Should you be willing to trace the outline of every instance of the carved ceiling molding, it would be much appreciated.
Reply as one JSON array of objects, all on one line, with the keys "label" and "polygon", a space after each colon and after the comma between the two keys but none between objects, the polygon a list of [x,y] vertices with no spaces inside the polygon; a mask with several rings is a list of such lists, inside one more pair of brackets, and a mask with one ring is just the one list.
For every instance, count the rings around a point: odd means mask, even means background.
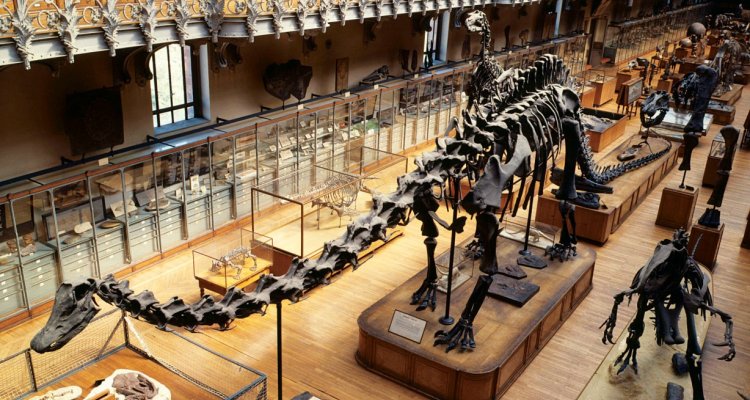
[{"label": "carved ceiling molding", "polygon": [[87,7],[84,11],[84,17],[89,24],[97,24],[101,22],[105,41],[109,49],[109,53],[111,57],[115,57],[116,53],[116,47],[118,44],[117,36],[122,21],[117,6],[117,2],[113,0],[109,0],[103,5],[100,0],[96,0],[96,7]]},{"label": "carved ceiling molding", "polygon": [[188,0],[174,0],[167,3],[167,15],[174,18],[175,26],[179,39],[179,43],[181,47],[184,47],[189,36],[187,29],[187,25],[192,16],[191,8],[188,4]]},{"label": "carved ceiling molding", "polygon": [[272,0],[271,2],[273,18],[273,25],[276,39],[279,39],[283,29],[283,17],[286,12],[286,8],[282,0]]},{"label": "carved ceiling molding", "polygon": [[144,2],[139,0],[138,3],[130,3],[126,4],[123,12],[127,19],[137,21],[139,25],[146,44],[146,48],[148,52],[152,52],[153,50],[155,39],[154,33],[157,22],[156,18],[158,13],[160,10],[155,7],[155,0],[147,0]]},{"label": "carved ceiling molding", "polygon": [[224,9],[225,5],[225,0],[200,0],[200,10],[211,35],[211,39],[212,43],[218,43],[218,36],[221,30],[225,15]]},{"label": "carved ceiling molding", "polygon": [[[75,42],[79,32],[79,23],[83,16],[79,14],[77,6],[80,0],[65,0],[61,9],[55,1],[47,0],[46,3],[54,6],[54,11],[43,10],[39,15],[47,18],[37,18],[45,29],[56,29],[65,50],[69,63],[74,63],[74,56],[76,49]],[[44,19],[44,24],[41,23]]]},{"label": "carved ceiling molding", "polygon": [[403,0],[392,0],[393,14],[393,19],[396,20],[398,16],[398,10],[402,1]]},{"label": "carved ceiling molding", "polygon": [[346,20],[347,10],[349,9],[350,5],[350,4],[349,0],[339,0],[338,5],[338,10],[342,26],[346,26]]},{"label": "carved ceiling molding", "polygon": [[376,0],[375,3],[375,11],[376,19],[379,23],[380,22],[382,17],[382,13],[384,2],[384,0]]},{"label": "carved ceiling molding", "polygon": [[0,17],[0,33],[6,33],[13,29],[13,40],[16,46],[16,51],[23,62],[25,70],[30,70],[31,67],[30,62],[33,57],[32,42],[36,32],[33,22],[33,18],[28,11],[41,1],[37,0],[28,3],[24,0],[16,0],[16,7],[13,11],[6,5],[6,1],[13,1],[11,0],[6,0],[0,3],[0,8],[6,11],[8,15]]},{"label": "carved ceiling molding", "polygon": [[410,18],[411,18],[413,14],[415,2],[415,0],[407,0],[406,2],[406,6],[409,19]]},{"label": "carved ceiling molding", "polygon": [[365,17],[366,11],[369,1],[370,0],[358,0],[359,18],[360,24],[364,24]]},{"label": "carved ceiling molding", "polygon": [[234,42],[224,41],[218,44],[214,44],[214,59],[212,65],[212,70],[217,73],[224,69],[229,69],[233,70],[236,65],[242,64],[243,60],[241,53],[240,46]]},{"label": "carved ceiling molding", "polygon": [[311,12],[311,7],[306,0],[298,0],[297,5],[296,17],[300,35],[304,37],[305,31],[305,21],[307,17]]},{"label": "carved ceiling molding", "polygon": [[318,9],[320,18],[321,29],[323,33],[326,33],[327,28],[329,25],[329,14],[331,10],[332,6],[331,4],[331,0],[319,0],[319,5]]}]

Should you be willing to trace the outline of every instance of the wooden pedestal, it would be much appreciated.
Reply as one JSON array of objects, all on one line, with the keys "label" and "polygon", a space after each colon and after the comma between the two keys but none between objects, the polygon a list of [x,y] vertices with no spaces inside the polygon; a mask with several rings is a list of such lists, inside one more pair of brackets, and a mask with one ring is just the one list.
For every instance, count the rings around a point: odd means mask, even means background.
[{"label": "wooden pedestal", "polygon": [[656,220],[656,224],[670,228],[681,228],[687,230],[691,228],[695,206],[700,191],[698,187],[688,191],[688,188],[682,189],[678,187],[665,187],[662,192],[658,213]]},{"label": "wooden pedestal", "polygon": [[734,84],[731,90],[727,92],[721,96],[717,97],[716,96],[712,96],[711,100],[717,101],[717,102],[729,105],[733,105],[741,98],[743,89],[744,86],[738,84]]},{"label": "wooden pedestal", "polygon": [[612,143],[621,137],[624,133],[627,122],[626,116],[622,114],[618,114],[607,111],[592,109],[584,109],[582,113],[610,119],[616,122],[601,132],[587,129],[585,133],[589,138],[589,145],[594,152],[602,151]]},{"label": "wooden pedestal", "polygon": [[722,158],[709,156],[707,160],[703,175],[702,182],[702,186],[707,187],[714,187],[718,178],[717,170]]},{"label": "wooden pedestal", "polygon": [[742,249],[743,248],[750,249],[750,211],[748,214],[746,226],[741,244]]},{"label": "wooden pedestal", "polygon": [[[655,161],[639,169],[626,173],[609,184],[615,189],[613,194],[600,194],[601,200],[604,206],[596,210],[583,207],[576,207],[577,236],[594,242],[598,244],[604,244],[611,233],[615,232],[626,219],[669,172],[677,164],[677,145],[673,145],[668,153]],[[559,200],[555,199],[550,190],[546,190],[539,198],[536,211],[536,221],[559,227],[562,225],[559,208]],[[636,143],[637,139],[628,140],[602,157],[597,154],[596,161],[600,166],[617,164],[616,156],[626,149],[631,142]],[[655,145],[660,142],[649,139],[654,152],[664,148]]]},{"label": "wooden pedestal", "polygon": [[[433,338],[436,331],[450,328],[439,323],[445,301],[445,294],[437,292],[438,308],[433,312],[428,310],[417,312],[414,306],[408,304],[411,295],[422,283],[426,272],[423,270],[366,310],[359,316],[359,345],[356,355],[357,362],[365,368],[392,380],[431,398],[484,400],[499,398],[546,344],[591,289],[596,254],[589,246],[578,244],[578,256],[566,262],[550,262],[547,268],[541,270],[523,268],[528,275],[524,280],[540,285],[540,291],[521,308],[488,296],[473,323],[477,348],[473,351],[454,350],[446,354],[445,346],[433,347]],[[388,332],[395,309],[427,322],[420,344]],[[452,293],[452,316],[458,319],[481,273],[477,271],[471,279]],[[515,262],[522,244],[500,237],[497,241],[498,260],[502,263]]]},{"label": "wooden pedestal", "polygon": [[688,74],[694,72],[698,66],[703,64],[703,60],[701,59],[695,59],[691,58],[681,63],[683,64],[679,64],[679,72],[683,74]]},{"label": "wooden pedestal", "polygon": [[736,109],[734,106],[728,105],[723,105],[720,107],[712,107],[710,104],[706,112],[713,115],[714,119],[713,123],[725,125],[732,123],[735,117]]},{"label": "wooden pedestal", "polygon": [[616,79],[612,77],[606,77],[603,82],[589,82],[595,89],[594,106],[598,107],[614,99],[616,83]]},{"label": "wooden pedestal", "polygon": [[657,86],[657,90],[660,90],[668,92],[666,93],[671,93],[672,86],[673,84],[673,80],[671,79],[659,79]]},{"label": "wooden pedestal", "polygon": [[629,70],[626,69],[618,71],[616,81],[615,91],[618,93],[623,83],[635,78],[640,77],[643,69],[633,69]]},{"label": "wooden pedestal", "polygon": [[688,249],[692,252],[696,242],[700,236],[700,242],[695,252],[694,259],[708,268],[713,271],[717,258],[725,225],[722,222],[719,228],[710,228],[697,224],[692,227],[689,240]]}]

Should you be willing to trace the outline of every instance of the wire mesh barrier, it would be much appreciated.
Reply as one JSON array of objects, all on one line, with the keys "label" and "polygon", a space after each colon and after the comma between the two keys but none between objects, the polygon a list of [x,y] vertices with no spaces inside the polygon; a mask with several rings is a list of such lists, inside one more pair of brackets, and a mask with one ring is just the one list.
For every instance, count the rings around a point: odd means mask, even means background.
[{"label": "wire mesh barrier", "polygon": [[[266,400],[266,379],[264,374],[221,355],[175,332],[161,331],[144,322],[130,318],[125,318],[120,310],[115,309],[97,317],[78,335],[62,348],[56,351],[42,354],[26,349],[0,361],[0,399],[11,399],[20,398],[64,379],[124,349],[129,349],[171,371],[206,392],[205,399],[214,396],[220,398]],[[113,371],[104,371],[102,377],[108,375]],[[170,382],[161,382],[168,387]],[[129,368],[125,364],[120,368]]]},{"label": "wire mesh barrier", "polygon": [[[127,347],[149,358],[199,387],[221,398],[232,399],[249,398],[262,400],[266,398],[266,378],[264,374],[225,357],[175,332],[164,332],[145,322],[126,317],[129,335]],[[201,351],[200,357],[196,357],[196,351]]]}]

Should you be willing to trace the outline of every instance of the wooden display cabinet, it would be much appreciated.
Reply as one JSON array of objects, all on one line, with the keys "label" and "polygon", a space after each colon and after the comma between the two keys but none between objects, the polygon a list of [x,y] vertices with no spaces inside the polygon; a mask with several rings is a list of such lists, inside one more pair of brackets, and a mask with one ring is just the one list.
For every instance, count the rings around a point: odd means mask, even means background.
[{"label": "wooden display cabinet", "polygon": [[656,221],[657,225],[675,229],[680,228],[687,230],[691,228],[695,206],[701,189],[689,187],[682,189],[678,187],[668,186],[663,189]]},{"label": "wooden display cabinet", "polygon": [[616,80],[614,77],[610,77],[604,76],[602,81],[591,81],[589,84],[595,88],[594,102],[594,106],[599,107],[605,104],[614,99],[615,95]]},{"label": "wooden display cabinet", "polygon": [[635,68],[631,69],[624,69],[617,72],[615,91],[619,92],[621,87],[623,83],[633,79],[641,76],[642,68]]},{"label": "wooden display cabinet", "polygon": [[703,175],[702,180],[702,185],[708,187],[712,187],[716,184],[718,177],[717,171],[726,149],[724,140],[720,133],[713,138]]},{"label": "wooden display cabinet", "polygon": [[596,129],[586,129],[585,133],[589,138],[589,142],[591,149],[595,152],[602,151],[624,134],[626,122],[627,120],[626,115],[600,110],[588,108],[583,108],[582,114],[596,116],[594,117],[605,118],[612,120],[613,124],[600,131]]}]

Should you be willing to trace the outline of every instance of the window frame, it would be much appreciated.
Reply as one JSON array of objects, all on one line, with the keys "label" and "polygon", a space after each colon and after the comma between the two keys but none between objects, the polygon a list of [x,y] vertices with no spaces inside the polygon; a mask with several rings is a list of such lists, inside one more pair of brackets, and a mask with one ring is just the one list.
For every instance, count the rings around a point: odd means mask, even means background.
[{"label": "window frame", "polygon": [[[151,103],[151,117],[154,130],[157,134],[181,129],[204,121],[202,98],[203,100],[202,67],[200,53],[188,45],[181,47],[176,43],[172,43],[155,51],[150,59],[149,64],[152,74],[150,88],[154,97]],[[161,51],[166,51],[169,88],[173,92],[173,88],[170,46],[178,46],[179,50],[182,55],[181,59],[182,73],[182,85],[181,90],[185,101],[181,104],[174,105],[174,97],[170,92],[169,101],[169,106],[159,107],[159,82],[156,61],[156,54]],[[190,64],[190,76],[192,92],[192,101],[188,101],[187,64],[185,57],[186,50],[188,52]],[[162,113],[170,112],[172,122],[166,123],[161,123]],[[186,119],[175,121],[175,111],[184,110]],[[193,116],[188,118],[190,106],[193,108]]]}]

